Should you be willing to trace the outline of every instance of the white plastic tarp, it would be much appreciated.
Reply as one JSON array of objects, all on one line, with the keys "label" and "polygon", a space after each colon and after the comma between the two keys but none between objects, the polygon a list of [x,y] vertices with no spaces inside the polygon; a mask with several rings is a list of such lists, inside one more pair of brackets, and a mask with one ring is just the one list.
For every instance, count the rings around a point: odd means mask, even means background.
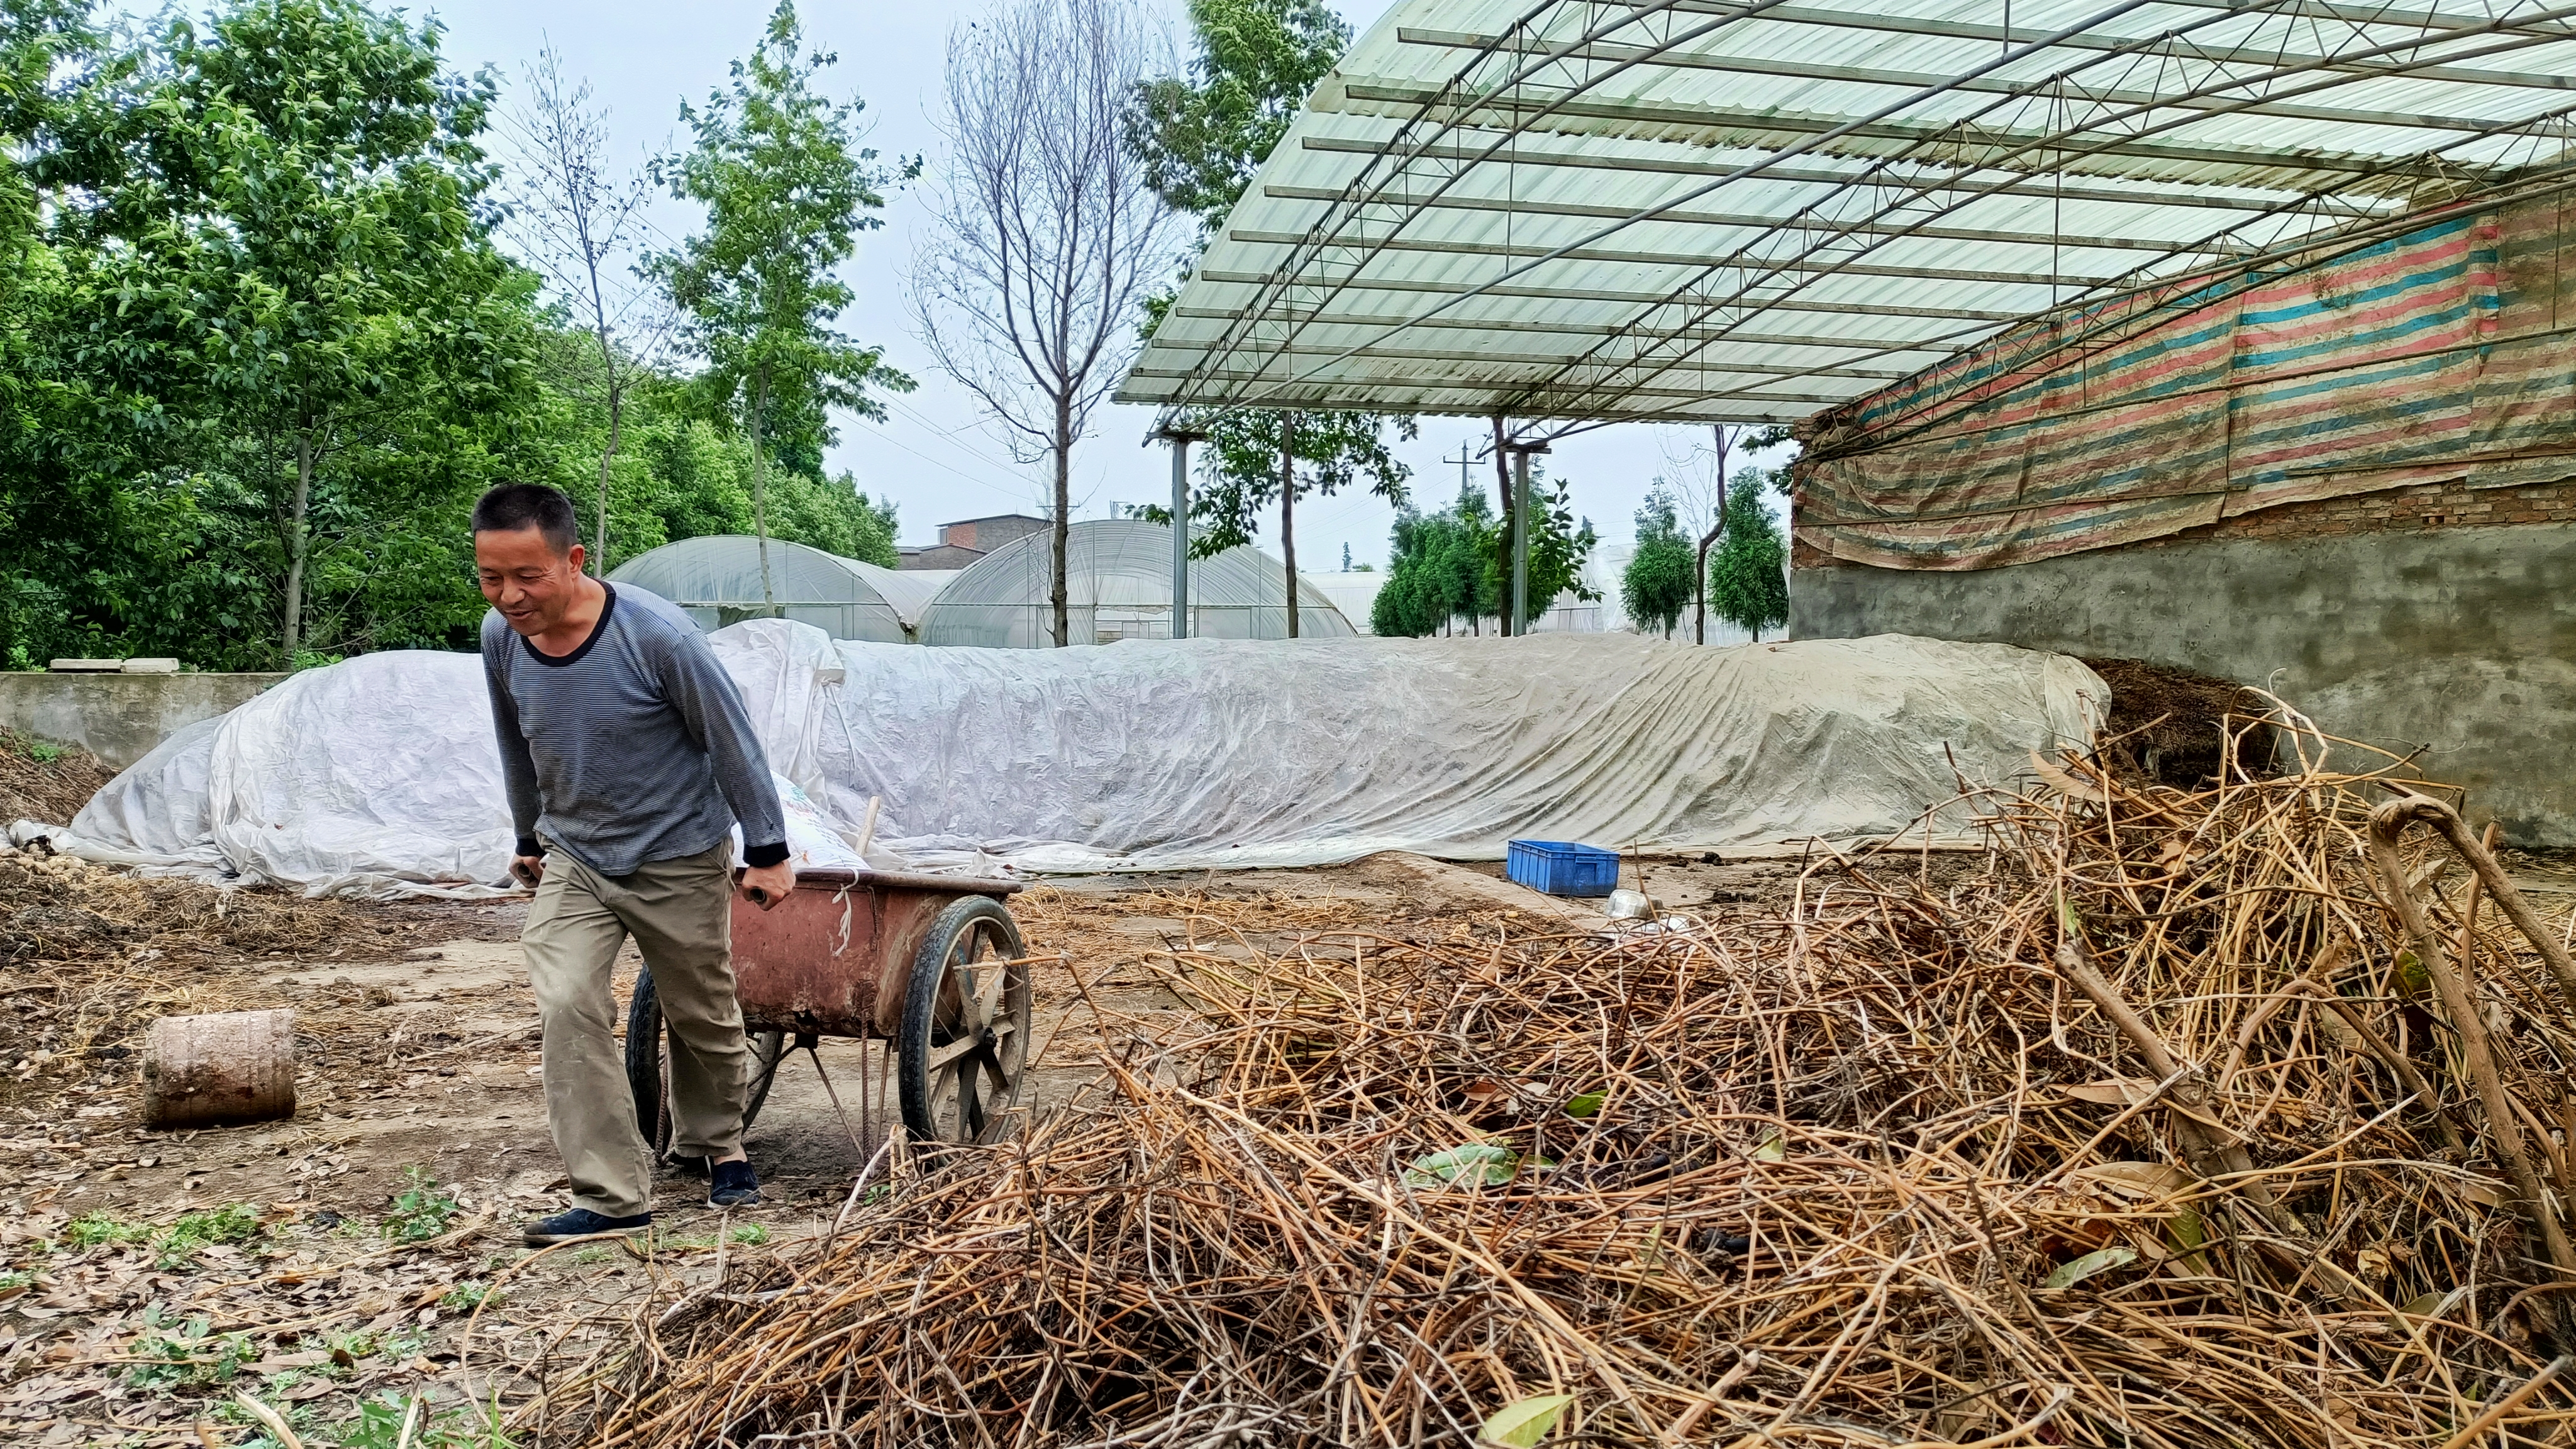
[{"label": "white plastic tarp", "polygon": [[[1894,637],[1705,649],[1609,634],[1496,640],[1140,641],[1056,651],[949,649],[833,641],[811,626],[760,619],[711,635],[781,776],[797,785],[846,835],[881,796],[877,841],[914,861],[965,868],[999,859],[1042,872],[1320,865],[1396,848],[1461,859],[1500,858],[1508,838],[1574,839],[1621,850],[1735,850],[1892,835],[1956,792],[1953,763],[1971,779],[2000,781],[2027,769],[2028,751],[2088,739],[2108,691],[2079,661],[2012,648]],[[315,892],[480,894],[504,889],[510,840],[478,657],[397,651],[298,674],[215,723],[179,733],[100,792],[59,843],[94,858],[295,883]]]}]

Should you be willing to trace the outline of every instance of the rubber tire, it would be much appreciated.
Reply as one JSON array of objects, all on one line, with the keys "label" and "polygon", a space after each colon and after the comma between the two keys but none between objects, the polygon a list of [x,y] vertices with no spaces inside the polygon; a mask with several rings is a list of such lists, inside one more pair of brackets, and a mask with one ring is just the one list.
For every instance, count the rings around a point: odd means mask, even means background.
[{"label": "rubber tire", "polygon": [[[624,1048],[626,1072],[635,1108],[639,1132],[657,1160],[668,1155],[673,1131],[664,1096],[663,1039],[665,1024],[658,1005],[658,994],[648,969],[640,971],[631,1001]],[[775,1069],[785,1052],[786,1034],[780,1030],[747,1035],[753,1058],[752,1090],[746,1100],[742,1123],[746,1132],[756,1119],[775,1080]]]},{"label": "rubber tire", "polygon": [[[897,1045],[899,1054],[898,1093],[904,1123],[913,1143],[936,1147],[963,1145],[938,1137],[931,1113],[930,1086],[926,1070],[920,1066],[930,1050],[939,988],[945,977],[947,958],[959,937],[977,921],[990,921],[996,926],[1008,960],[1027,954],[1013,919],[999,901],[981,895],[961,897],[940,912],[925,937],[911,968]],[[1025,1041],[1019,1077],[1009,1082],[1010,1095],[988,1119],[978,1141],[988,1141],[1023,1088],[1029,1064]]]}]

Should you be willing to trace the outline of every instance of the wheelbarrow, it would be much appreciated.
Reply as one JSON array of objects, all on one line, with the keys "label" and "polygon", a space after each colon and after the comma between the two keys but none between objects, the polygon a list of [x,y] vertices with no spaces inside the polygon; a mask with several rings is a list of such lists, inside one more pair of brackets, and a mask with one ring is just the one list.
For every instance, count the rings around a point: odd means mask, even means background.
[{"label": "wheelbarrow", "polygon": [[[1021,936],[1003,901],[1024,887],[1004,880],[873,870],[800,871],[794,893],[768,910],[735,896],[731,924],[736,990],[754,1063],[743,1123],[747,1130],[760,1112],[785,1054],[813,1048],[821,1036],[881,1040],[892,1050],[902,1122],[914,1143],[965,1145],[993,1140],[1022,1091],[1030,1051],[1031,983]],[[629,1011],[626,1064],[640,1131],[658,1158],[669,1153],[673,1131],[668,1088],[669,1043],[649,968],[638,977]]]}]

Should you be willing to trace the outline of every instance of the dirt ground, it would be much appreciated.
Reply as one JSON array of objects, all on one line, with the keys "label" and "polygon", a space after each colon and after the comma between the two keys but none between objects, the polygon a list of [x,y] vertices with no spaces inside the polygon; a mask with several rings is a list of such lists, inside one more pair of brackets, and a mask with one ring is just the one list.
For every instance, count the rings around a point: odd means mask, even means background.
[{"label": "dirt ground", "polygon": [[[209,888],[24,852],[0,856],[0,1385],[0,1444],[273,1444],[236,1395],[248,1393],[324,1443],[393,1449],[410,1399],[427,1404],[422,1445],[487,1444],[493,1394],[502,1420],[607,1337],[639,1295],[711,1276],[720,1255],[823,1231],[880,1138],[876,1048],[837,1039],[787,1062],[747,1144],[765,1179],[762,1206],[724,1216],[696,1204],[691,1181],[666,1176],[651,1257],[599,1246],[531,1255],[518,1243],[518,1224],[564,1204],[561,1168],[546,1134],[533,1007],[515,944],[523,902],[371,904]],[[1178,944],[1232,953],[1330,948],[1337,932],[1421,936],[1549,930],[1596,917],[1501,882],[1499,866],[1446,866],[1382,856],[1333,869],[1079,879],[1037,887],[1011,902],[1037,966],[1034,1064],[1024,1109],[1044,1113],[1094,1078],[1102,1053],[1159,1033],[1187,1010],[1149,963]],[[160,1014],[270,1007],[297,1012],[298,1106],[292,1121],[173,1134],[139,1126],[140,1033]],[[1797,863],[1701,860],[1651,861],[1628,872],[1669,908],[1710,913],[1749,909],[1792,885]]]}]

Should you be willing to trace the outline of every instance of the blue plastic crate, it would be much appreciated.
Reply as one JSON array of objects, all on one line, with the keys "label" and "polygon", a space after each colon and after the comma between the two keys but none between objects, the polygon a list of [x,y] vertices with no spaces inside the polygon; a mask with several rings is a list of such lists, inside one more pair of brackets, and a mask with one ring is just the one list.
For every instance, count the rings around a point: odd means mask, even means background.
[{"label": "blue plastic crate", "polygon": [[1507,841],[1507,877],[1515,882],[1547,894],[1574,897],[1602,897],[1611,894],[1618,884],[1619,856],[1615,852],[1577,843],[1531,840]]}]

